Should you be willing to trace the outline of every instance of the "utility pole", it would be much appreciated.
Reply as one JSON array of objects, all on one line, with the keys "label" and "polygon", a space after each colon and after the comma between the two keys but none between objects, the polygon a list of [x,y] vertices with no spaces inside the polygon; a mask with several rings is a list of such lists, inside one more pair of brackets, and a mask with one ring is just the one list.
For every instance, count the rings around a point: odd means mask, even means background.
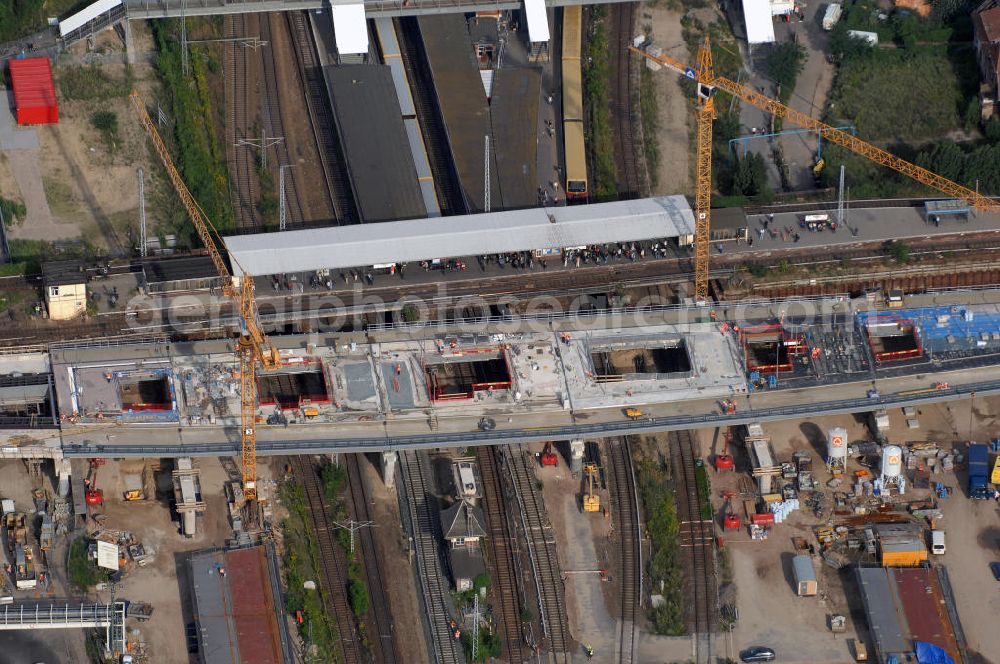
[{"label": "utility pole", "polygon": [[837,216],[837,221],[838,227],[842,226],[844,222],[844,196],[845,174],[845,165],[840,166],[839,186]]},{"label": "utility pole", "polygon": [[147,257],[147,231],[145,207],[144,192],[144,172],[141,166],[138,170],[138,190],[139,202],[140,224],[140,254],[143,258]]},{"label": "utility pole", "polygon": [[338,527],[349,531],[350,535],[350,551],[353,556],[355,549],[355,532],[365,527],[370,527],[374,525],[374,522],[370,521],[364,522],[358,522],[350,519],[347,524],[342,524],[338,522],[334,522],[334,525]]},{"label": "utility pole", "polygon": [[491,210],[491,189],[490,166],[490,138],[488,134],[485,137],[484,164],[484,190],[485,194],[484,205],[484,212],[489,213]]},{"label": "utility pole", "polygon": [[286,205],[285,182],[285,169],[292,166],[287,165],[281,165],[279,168],[279,231],[286,231]]},{"label": "utility pole", "polygon": [[181,47],[182,75],[186,78],[189,74],[189,58],[186,23],[186,0],[182,0],[181,28]]},{"label": "utility pole", "polygon": [[471,659],[473,662],[477,661],[479,621],[479,592],[477,591],[474,596],[473,613],[473,629],[472,636]]},{"label": "utility pole", "polygon": [[238,147],[244,146],[256,148],[260,150],[260,167],[262,170],[267,168],[267,148],[283,143],[284,137],[268,137],[266,128],[262,128],[260,139],[255,139],[243,138],[238,140],[235,146]]}]

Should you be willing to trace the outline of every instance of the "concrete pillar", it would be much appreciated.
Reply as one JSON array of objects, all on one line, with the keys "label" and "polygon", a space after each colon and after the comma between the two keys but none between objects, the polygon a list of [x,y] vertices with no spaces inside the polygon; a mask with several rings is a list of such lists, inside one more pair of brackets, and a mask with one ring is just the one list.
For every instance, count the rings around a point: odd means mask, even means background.
[{"label": "concrete pillar", "polygon": [[70,490],[71,466],[69,458],[62,458],[55,462],[58,481],[57,494],[62,498],[66,498]]},{"label": "concrete pillar", "polygon": [[578,473],[582,471],[582,465],[585,449],[585,441],[580,439],[570,441],[570,467],[572,473]]},{"label": "concrete pillar", "polygon": [[391,451],[382,452],[380,456],[382,476],[384,484],[389,488],[393,488],[395,484],[395,478],[398,456],[396,452]]},{"label": "concrete pillar", "polygon": [[126,51],[126,60],[128,64],[135,64],[137,60],[137,54],[135,53],[134,42],[130,26],[131,22],[128,18],[123,18],[121,22],[124,36],[124,44]]}]

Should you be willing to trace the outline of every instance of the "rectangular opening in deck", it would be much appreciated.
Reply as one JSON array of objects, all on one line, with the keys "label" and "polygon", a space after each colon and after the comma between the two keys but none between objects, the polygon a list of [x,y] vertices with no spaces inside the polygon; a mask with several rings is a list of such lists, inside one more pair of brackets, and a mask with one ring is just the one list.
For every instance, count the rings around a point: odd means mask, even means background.
[{"label": "rectangular opening in deck", "polygon": [[741,332],[747,371],[765,374],[772,374],[793,371],[793,357],[806,350],[804,339],[801,335],[788,333],[781,325],[774,324],[748,328]]},{"label": "rectangular opening in deck", "polygon": [[869,325],[867,329],[870,346],[876,362],[882,362],[907,359],[918,357],[922,354],[922,345],[915,325],[910,320],[903,320],[890,323]]},{"label": "rectangular opening in deck", "polygon": [[126,412],[159,411],[168,411],[173,409],[171,389],[168,376],[162,374],[152,375],[133,375],[118,378],[118,393],[122,410]]},{"label": "rectangular opening in deck", "polygon": [[263,405],[277,405],[284,409],[294,409],[306,404],[325,404],[330,402],[329,392],[321,365],[293,371],[284,371],[280,373],[259,375],[258,380],[259,401]]},{"label": "rectangular opening in deck", "polygon": [[429,363],[424,368],[430,398],[435,401],[448,400],[471,399],[478,392],[496,389],[509,389],[511,385],[510,371],[506,358],[498,351],[441,362]]},{"label": "rectangular opening in deck", "polygon": [[692,362],[684,338],[648,345],[612,345],[591,347],[590,354],[596,380],[614,380],[627,375],[633,378],[667,374],[689,374],[692,369]]}]

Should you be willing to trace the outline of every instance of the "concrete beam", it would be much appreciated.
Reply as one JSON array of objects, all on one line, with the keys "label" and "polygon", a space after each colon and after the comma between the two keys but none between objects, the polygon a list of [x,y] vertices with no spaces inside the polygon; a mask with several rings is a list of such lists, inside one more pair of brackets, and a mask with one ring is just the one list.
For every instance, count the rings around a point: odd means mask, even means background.
[{"label": "concrete beam", "polygon": [[[374,433],[384,425],[380,422],[374,424],[372,436],[360,438],[266,441],[258,441],[257,449],[259,456],[298,454],[377,452],[444,447],[458,447],[611,437],[709,427],[738,425],[825,415],[850,414],[882,408],[913,406],[966,399],[972,397],[1000,394],[1000,380],[962,384],[922,394],[884,395],[877,399],[862,398],[835,400],[820,403],[806,402],[771,408],[749,408],[732,415],[717,413],[655,417],[634,421],[627,420],[523,429],[498,429],[486,432],[477,430],[457,433],[438,433],[394,436]],[[62,452],[67,457],[143,457],[216,456],[237,454],[241,445],[238,440],[228,440],[224,431],[219,431],[219,442],[203,442],[187,444],[99,444],[87,439],[87,433],[68,436]]]},{"label": "concrete beam", "polygon": [[[224,2],[216,0],[126,0],[125,4],[130,18],[136,19],[165,18],[176,18],[182,16],[197,16],[325,9],[329,4],[324,0],[265,0],[258,2]],[[517,10],[522,6],[522,1],[452,0],[364,0],[366,18],[394,17],[457,13],[472,13],[478,11]],[[624,2],[628,0],[604,0],[597,2],[578,0],[546,0],[547,7]]]}]

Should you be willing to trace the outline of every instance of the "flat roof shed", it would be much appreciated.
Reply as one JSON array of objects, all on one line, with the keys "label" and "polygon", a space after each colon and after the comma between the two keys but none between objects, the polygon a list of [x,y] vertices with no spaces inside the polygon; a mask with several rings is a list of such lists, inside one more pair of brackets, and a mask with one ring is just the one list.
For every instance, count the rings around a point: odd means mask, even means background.
[{"label": "flat roof shed", "polygon": [[257,664],[284,664],[293,660],[279,588],[275,587],[277,567],[269,563],[268,556],[273,556],[273,551],[260,546],[236,550],[216,550],[196,552],[189,559],[190,582],[193,594],[193,612],[197,619],[200,661],[204,664],[240,664],[251,661]]},{"label": "flat roof shed", "polygon": [[9,60],[10,78],[14,93],[17,122],[22,125],[57,124],[59,119],[58,104],[52,76],[50,60],[44,56],[33,58],[17,58]]},{"label": "flat roof shed", "polygon": [[328,65],[323,71],[331,99],[338,132],[347,164],[353,192],[363,222],[379,222],[422,217],[426,214],[390,68],[385,65]]},{"label": "flat roof shed", "polygon": [[600,244],[674,238],[681,244],[690,244],[694,231],[694,214],[683,195],[574,206],[530,209],[451,217],[401,221],[361,226],[357,225],[226,237],[225,243],[231,257],[250,275],[259,276],[329,269],[336,269],[510,252],[568,248]]},{"label": "flat roof shed", "polygon": [[894,585],[890,583],[890,576],[884,568],[857,568],[857,574],[867,620],[871,636],[875,646],[877,661],[885,661],[891,655],[902,655],[912,651],[912,645],[906,637],[897,609],[897,601]]}]

